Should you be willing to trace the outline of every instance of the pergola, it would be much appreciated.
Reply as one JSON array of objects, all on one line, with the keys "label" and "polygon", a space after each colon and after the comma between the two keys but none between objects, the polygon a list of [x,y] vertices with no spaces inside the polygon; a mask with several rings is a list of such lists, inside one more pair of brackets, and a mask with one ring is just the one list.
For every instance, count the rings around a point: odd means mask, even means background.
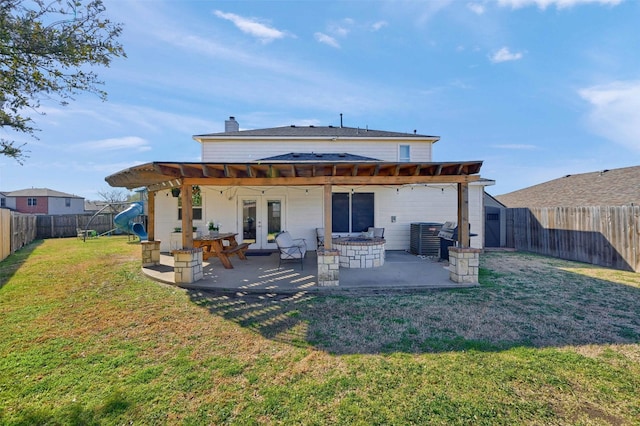
[{"label": "pergola", "polygon": [[193,249],[193,234],[184,230],[192,230],[192,186],[322,186],[324,190],[324,214],[325,248],[331,249],[332,211],[332,185],[386,185],[435,184],[457,184],[458,247],[468,247],[469,231],[468,184],[478,180],[482,161],[454,162],[427,162],[423,163],[401,162],[336,162],[255,162],[235,163],[153,162],[131,167],[104,178],[110,186],[131,189],[146,187],[148,191],[148,233],[149,241],[154,241],[155,213],[155,192],[180,187],[182,206],[182,244],[185,249]]}]

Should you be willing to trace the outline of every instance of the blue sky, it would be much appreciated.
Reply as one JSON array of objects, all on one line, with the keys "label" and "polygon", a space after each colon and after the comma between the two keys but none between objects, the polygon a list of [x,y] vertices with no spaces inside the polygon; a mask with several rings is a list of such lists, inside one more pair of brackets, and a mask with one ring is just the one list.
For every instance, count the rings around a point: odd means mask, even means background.
[{"label": "blue sky", "polygon": [[115,60],[109,69],[98,69],[110,98],[104,103],[92,95],[82,95],[66,107],[43,101],[44,116],[35,116],[39,140],[20,137],[30,151],[24,165],[0,156],[0,190],[8,191],[32,187],[45,187],[98,200],[97,191],[112,191],[103,178],[127,167],[151,161],[200,161],[200,145],[191,138],[194,134],[224,131],[224,119],[234,115],[243,129],[291,125],[339,125],[341,112],[345,126],[436,135],[442,138],[434,147],[434,161],[484,160],[481,176],[497,181],[487,191],[496,196],[565,175],[640,164],[640,1],[600,0],[400,1],[274,1],[105,0],[108,17],[125,25],[122,41],[129,58]]}]

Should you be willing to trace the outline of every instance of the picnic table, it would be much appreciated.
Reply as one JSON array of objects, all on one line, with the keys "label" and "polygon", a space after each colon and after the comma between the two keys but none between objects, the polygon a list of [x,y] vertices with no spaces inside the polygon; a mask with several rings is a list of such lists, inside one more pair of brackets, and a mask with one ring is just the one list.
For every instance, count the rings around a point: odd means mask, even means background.
[{"label": "picnic table", "polygon": [[208,235],[193,240],[194,248],[203,248],[203,260],[207,260],[211,257],[215,257],[219,258],[221,262],[226,269],[234,269],[229,258],[235,255],[242,260],[246,260],[245,252],[248,250],[249,244],[247,243],[238,244],[236,237],[237,233],[221,233],[217,235]]}]

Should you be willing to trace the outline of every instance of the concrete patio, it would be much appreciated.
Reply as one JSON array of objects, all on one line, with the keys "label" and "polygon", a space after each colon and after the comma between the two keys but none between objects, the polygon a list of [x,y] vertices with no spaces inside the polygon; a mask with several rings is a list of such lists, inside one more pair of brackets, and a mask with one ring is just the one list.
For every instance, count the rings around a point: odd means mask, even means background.
[{"label": "concrete patio", "polygon": [[[232,259],[233,269],[225,269],[217,258],[212,258],[203,263],[204,279],[190,284],[180,284],[184,288],[225,292],[264,293],[333,292],[367,290],[375,291],[424,290],[450,289],[474,287],[478,284],[459,284],[452,282],[449,278],[448,262],[414,255],[405,251],[387,251],[384,265],[376,268],[366,269],[354,269],[340,268],[339,287],[318,287],[317,282],[317,263],[316,252],[307,252],[303,269],[299,263],[284,263],[279,270],[277,253],[260,253],[254,256],[250,251],[247,260]],[[143,272],[152,279],[169,284],[175,285],[173,266],[173,256],[167,253],[161,253],[159,266],[143,267]]]}]

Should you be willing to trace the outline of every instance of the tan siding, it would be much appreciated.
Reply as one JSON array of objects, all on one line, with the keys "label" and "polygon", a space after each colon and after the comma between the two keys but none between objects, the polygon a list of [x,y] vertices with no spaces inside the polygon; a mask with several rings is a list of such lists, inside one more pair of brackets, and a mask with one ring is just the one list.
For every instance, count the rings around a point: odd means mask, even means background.
[{"label": "tan siding", "polygon": [[[202,162],[237,162],[252,161],[273,156],[294,152],[341,153],[347,153],[365,156],[385,161],[398,161],[398,147],[400,143],[396,141],[351,141],[347,142],[333,141],[274,141],[267,142],[263,141],[259,142],[242,141],[224,142],[204,142],[202,149]],[[419,161],[426,162],[431,161],[431,143],[411,143],[411,161]]]},{"label": "tan siding", "polygon": [[[290,188],[289,194],[287,200],[287,230],[296,238],[304,238],[309,249],[315,250],[316,246],[315,228],[323,226],[323,187],[301,187],[299,188]],[[308,189],[308,194],[304,191]]]}]

